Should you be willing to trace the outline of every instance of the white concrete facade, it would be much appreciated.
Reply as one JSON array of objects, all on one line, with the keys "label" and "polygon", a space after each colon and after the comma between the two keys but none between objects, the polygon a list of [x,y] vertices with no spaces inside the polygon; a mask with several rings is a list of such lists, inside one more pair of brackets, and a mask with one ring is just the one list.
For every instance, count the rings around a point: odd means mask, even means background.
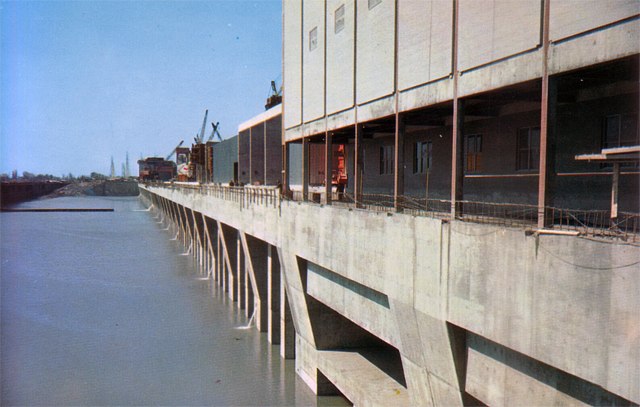
[{"label": "white concrete facade", "polygon": [[[454,98],[455,91],[461,97],[541,78],[546,63],[551,75],[640,53],[640,4],[633,0],[576,1],[570,0],[550,0],[548,60],[544,60],[542,48],[544,1],[482,0],[385,0],[379,1],[357,0],[284,0],[284,100],[285,142],[310,135],[424,107]],[[309,34],[317,26],[317,49],[309,52]],[[342,7],[345,11],[339,13],[345,23],[336,31],[336,11]],[[458,89],[453,89],[454,75],[458,81]],[[318,120],[311,133],[308,125]]]}]

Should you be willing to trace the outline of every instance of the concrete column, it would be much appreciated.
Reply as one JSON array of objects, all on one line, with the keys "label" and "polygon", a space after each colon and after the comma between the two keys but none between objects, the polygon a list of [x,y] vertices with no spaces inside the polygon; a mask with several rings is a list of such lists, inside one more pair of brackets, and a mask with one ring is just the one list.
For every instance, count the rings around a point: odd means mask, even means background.
[{"label": "concrete column", "polygon": [[452,219],[461,214],[461,205],[457,203],[463,200],[464,164],[465,159],[464,154],[464,101],[456,98],[453,103],[453,119],[452,142],[452,162],[451,195],[451,215]]},{"label": "concrete column", "polygon": [[396,211],[401,212],[403,203],[402,201],[404,194],[404,150],[405,128],[405,122],[403,117],[398,113],[396,113],[395,122],[395,134],[394,153],[395,157],[394,162],[394,207]]},{"label": "concrete column", "polygon": [[186,223],[184,217],[182,206],[178,204],[175,204],[175,208],[179,223],[180,231],[180,236],[184,247],[186,244],[187,238],[187,234]]},{"label": "concrete column", "polygon": [[168,204],[172,220],[173,220],[173,229],[174,233],[178,235],[180,231],[180,227],[179,220],[177,213],[175,209],[175,204],[169,200]]},{"label": "concrete column", "polygon": [[[280,316],[280,356],[284,359],[295,359],[295,329],[292,315],[285,287],[284,279],[280,278],[280,307],[281,311]],[[283,273],[281,269],[281,278]]]},{"label": "concrete column", "polygon": [[191,230],[192,230],[187,212],[187,211],[186,207],[182,206],[182,214],[184,222],[184,232],[185,230],[184,243],[185,247],[188,248],[193,243],[192,234]]},{"label": "concrete column", "polygon": [[267,276],[268,280],[267,285],[268,321],[267,337],[269,342],[273,344],[280,344],[280,287],[280,268],[279,259],[273,245],[268,245],[268,251]]},{"label": "concrete column", "polygon": [[236,297],[237,301],[237,307],[240,309],[245,309],[246,307],[245,300],[246,296],[245,292],[246,288],[246,278],[245,261],[242,246],[241,239],[239,231],[236,236],[236,254],[237,258],[236,275],[237,279],[236,283],[237,291]]},{"label": "concrete column", "polygon": [[332,187],[333,149],[332,144],[333,138],[333,134],[327,131],[325,134],[325,203],[326,205],[330,205],[332,200]]},{"label": "concrete column", "polygon": [[191,213],[193,219],[194,229],[196,240],[196,246],[195,257],[200,270],[202,271],[204,257],[205,239],[204,227],[201,214],[197,212],[192,210]]},{"label": "concrete column", "polygon": [[[453,336],[445,320],[416,311],[411,304],[405,304],[394,300],[391,304],[391,310],[396,318],[400,343],[399,349],[402,359],[403,369],[412,405],[421,406],[463,406],[463,400],[464,386],[460,385],[460,378],[458,374],[458,365],[464,364],[464,360],[466,348],[458,346],[460,338]],[[459,372],[464,375],[463,371]]]},{"label": "concrete column", "polygon": [[236,237],[237,231],[231,227],[223,225],[218,221],[218,225],[220,232],[220,237],[222,248],[224,255],[224,268],[225,272],[222,273],[223,289],[227,292],[229,297],[232,301],[236,301],[235,276],[237,272],[236,270],[237,262],[237,241]]},{"label": "concrete column", "polygon": [[222,280],[223,265],[223,261],[224,255],[222,251],[219,226],[218,221],[216,224],[216,254],[217,252],[215,271],[215,279],[220,287]]},{"label": "concrete column", "polygon": [[308,198],[309,174],[309,141],[305,138],[303,138],[302,143],[302,200],[307,202]]},{"label": "concrete column", "polygon": [[212,240],[211,236],[214,235],[212,231],[211,223],[206,216],[202,213],[202,218],[205,232],[207,249],[207,254],[206,258],[205,267],[207,272],[207,276],[213,275],[213,271],[212,268],[214,267],[216,254],[215,253],[215,249]]},{"label": "concrete column", "polygon": [[355,127],[355,136],[354,167],[353,194],[354,199],[356,207],[360,206],[362,198],[361,199],[362,187],[362,142],[363,128],[362,124],[357,123]]},{"label": "concrete column", "polygon": [[247,288],[247,313],[251,316],[253,310],[248,310],[251,303],[255,308],[255,319],[258,330],[262,332],[267,332],[268,324],[268,318],[267,316],[269,307],[268,303],[267,284],[267,280],[268,246],[265,242],[241,232],[242,243],[246,259],[245,264],[248,273]]},{"label": "concrete column", "polygon": [[[243,307],[245,311],[245,316],[248,318],[252,318],[254,311],[259,313],[262,311],[259,309],[256,311],[254,293],[253,286],[251,283],[252,280],[250,271],[249,266],[250,259],[248,254],[242,272],[245,283],[244,288],[244,302]],[[260,317],[255,317],[256,321]]]}]

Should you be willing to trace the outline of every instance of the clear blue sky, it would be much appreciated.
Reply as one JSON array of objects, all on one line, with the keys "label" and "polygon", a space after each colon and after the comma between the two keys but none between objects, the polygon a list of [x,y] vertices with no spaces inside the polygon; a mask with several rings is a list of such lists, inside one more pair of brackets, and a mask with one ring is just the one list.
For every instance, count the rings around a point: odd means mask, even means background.
[{"label": "clear blue sky", "polygon": [[[1,117],[0,172],[9,173],[14,169],[36,173],[87,175],[93,171],[108,174],[112,155],[118,172],[128,150],[132,172],[137,172],[137,159],[142,155],[167,155],[182,138],[189,146],[201,126],[205,109],[209,108],[209,121],[219,121],[223,139],[236,135],[238,124],[263,111],[271,80],[281,81],[281,0],[212,0],[200,1],[1,1]],[[208,137],[211,127],[208,123],[206,133]]]}]

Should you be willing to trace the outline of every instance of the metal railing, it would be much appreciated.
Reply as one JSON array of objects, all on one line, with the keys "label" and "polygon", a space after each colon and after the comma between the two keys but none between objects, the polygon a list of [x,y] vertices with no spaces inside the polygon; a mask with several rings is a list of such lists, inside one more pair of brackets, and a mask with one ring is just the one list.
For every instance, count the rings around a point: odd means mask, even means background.
[{"label": "metal railing", "polygon": [[[545,215],[550,221],[548,227],[554,230],[574,231],[587,236],[614,238],[632,242],[640,242],[640,213],[620,212],[617,218],[612,219],[608,210],[579,210],[547,207]],[[332,200],[333,206],[385,212],[397,211],[416,216],[424,216],[450,220],[451,214],[451,200],[431,199],[409,195],[399,196],[395,205],[393,194],[362,194],[357,205],[353,195],[346,193],[341,195],[341,200]],[[235,187],[210,184],[180,183],[149,183],[147,184],[200,193],[222,200],[238,203],[242,209],[257,206],[278,208],[282,200],[302,201],[302,194],[297,192],[281,193],[280,188],[273,186],[251,186]],[[537,228],[538,209],[536,205],[471,201],[456,201],[457,220],[468,222],[490,224],[510,227]]]},{"label": "metal railing", "polygon": [[242,209],[256,206],[279,208],[281,197],[279,188],[275,186],[226,186],[214,184],[205,184],[170,182],[164,183],[148,183],[148,185],[159,186],[171,189],[180,189],[186,192],[198,193],[226,201],[238,203]]},{"label": "metal railing", "polygon": [[558,208],[546,208],[546,216],[553,221],[553,229],[575,231],[590,236],[619,238],[626,241],[636,242],[640,242],[640,214],[627,212],[619,212],[617,218],[611,218],[611,212],[607,210],[573,210]]}]

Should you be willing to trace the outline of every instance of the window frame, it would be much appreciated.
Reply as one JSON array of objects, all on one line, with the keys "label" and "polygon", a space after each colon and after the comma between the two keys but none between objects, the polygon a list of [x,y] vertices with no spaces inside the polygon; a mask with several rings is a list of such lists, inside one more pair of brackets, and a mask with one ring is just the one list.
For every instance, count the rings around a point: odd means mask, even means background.
[{"label": "window frame", "polygon": [[[516,134],[516,171],[523,172],[535,172],[539,171],[540,141],[540,126],[531,126],[527,127],[518,128]],[[523,143],[522,136],[526,130],[526,142]],[[526,154],[526,162],[523,162],[522,158],[522,154]],[[534,137],[534,132],[537,131],[537,138]]]},{"label": "window frame", "polygon": [[394,173],[394,166],[395,162],[394,151],[394,145],[381,145],[380,148],[379,173],[379,175],[389,175]]},{"label": "window frame", "polygon": [[314,26],[309,32],[309,52],[311,52],[318,48],[318,26]]},{"label": "window frame", "polygon": [[[345,29],[345,16],[346,12],[345,9],[345,5],[344,3],[334,10],[334,34],[337,34]],[[340,11],[340,16],[338,15],[339,13]]]},{"label": "window frame", "polygon": [[[413,148],[413,174],[424,174],[431,170],[433,157],[432,154],[433,148],[433,144],[431,140],[427,140],[423,141],[418,141],[414,143]],[[422,150],[426,146],[426,151]],[[426,158],[425,155],[425,151],[426,153]]]},{"label": "window frame", "polygon": [[[464,167],[465,173],[476,173],[482,171],[482,161],[483,133],[474,133],[472,134],[465,135],[464,140]],[[469,151],[469,145],[472,138],[474,141],[474,151]]]},{"label": "window frame", "polygon": [[368,0],[368,10],[371,10],[377,6],[382,3],[382,0]]}]

